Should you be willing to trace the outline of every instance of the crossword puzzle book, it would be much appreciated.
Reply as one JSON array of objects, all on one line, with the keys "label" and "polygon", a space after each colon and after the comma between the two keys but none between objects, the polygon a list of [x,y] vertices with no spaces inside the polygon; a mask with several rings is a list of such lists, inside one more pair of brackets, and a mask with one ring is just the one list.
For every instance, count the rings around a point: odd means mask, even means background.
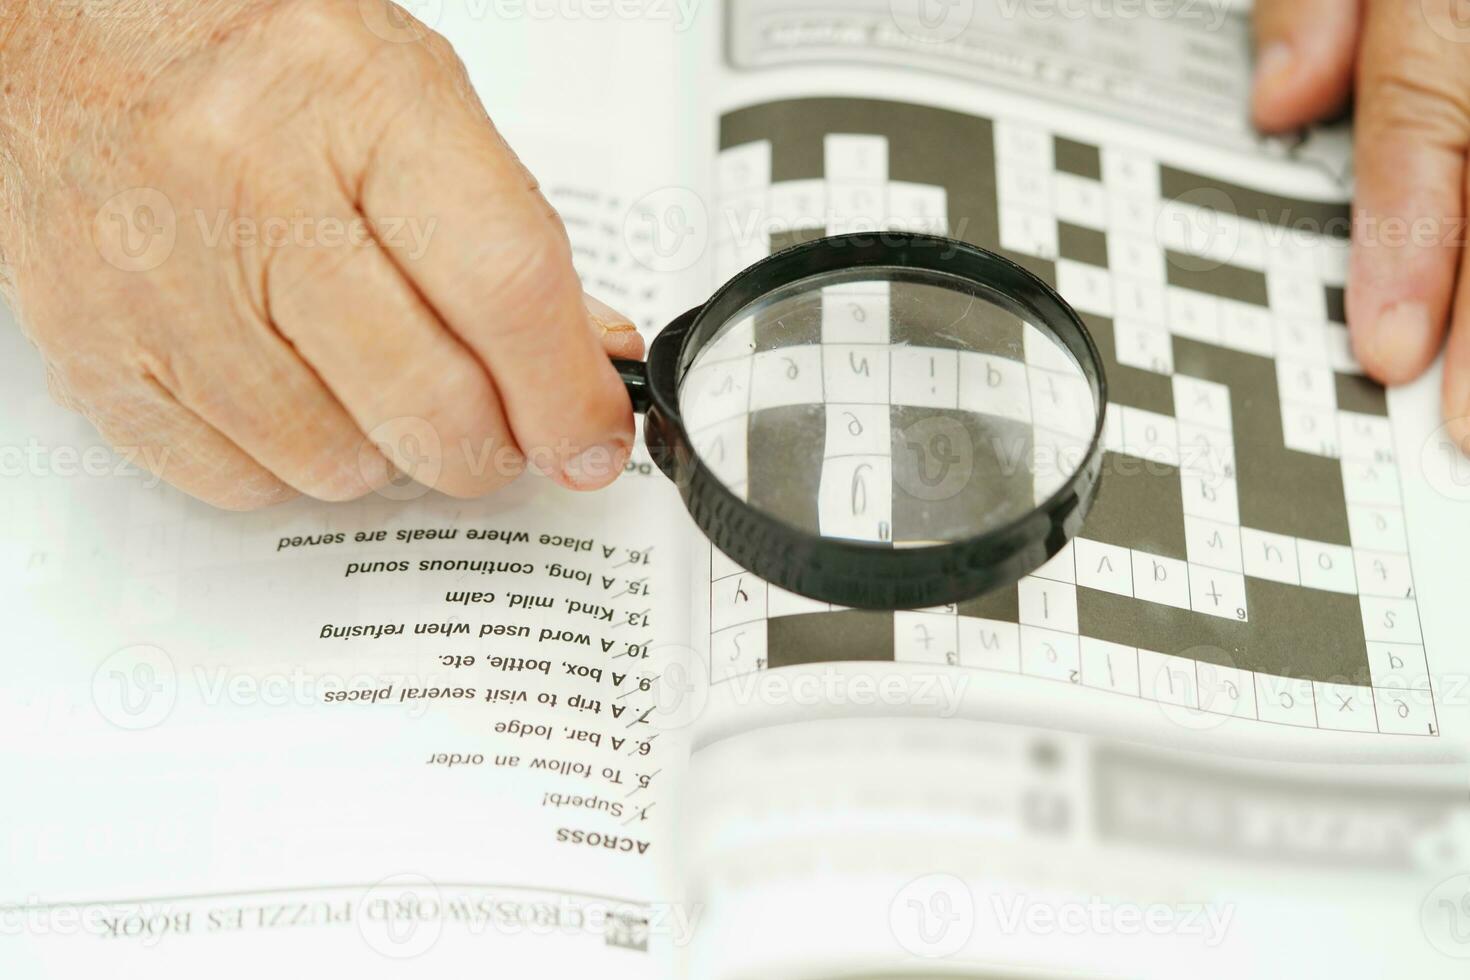
[{"label": "crossword puzzle book", "polygon": [[[405,483],[346,506],[299,501],[257,514],[216,514],[111,453],[87,425],[48,402],[40,363],[13,328],[0,333],[10,406],[0,419],[0,579],[9,661],[0,696],[0,783],[14,796],[0,817],[0,975],[252,975],[286,961],[339,966],[355,976],[856,977],[945,971],[966,975],[1458,977],[1470,950],[1470,612],[1465,602],[1470,467],[1439,426],[1436,378],[1387,392],[1353,362],[1344,315],[1352,173],[1345,125],[1267,141],[1248,127],[1248,21],[1225,6],[1176,0],[1129,18],[997,2],[916,5],[885,1],[731,0],[624,21],[494,20],[452,2],[435,9],[492,113],[562,214],[586,288],[634,316],[647,335],[771,252],[824,235],[892,229],[947,235],[1001,253],[1052,284],[1079,312],[1101,351],[1109,385],[1102,484],[1078,538],[1016,585],[948,607],[883,613],[831,607],[763,583],[702,540],[645,454],[607,492],[574,496],[530,475],[485,501],[452,501]],[[781,485],[825,486],[853,465],[838,420],[858,414],[885,429],[962,406],[967,353],[950,352],[955,382],[911,398],[913,358],[890,360],[889,295],[878,287],[825,293],[802,369],[773,380],[752,369],[735,408],[691,437],[754,447],[796,406],[824,405],[829,429],[803,453],[738,455],[731,480],[760,505]],[[815,493],[810,523],[881,540],[894,504]],[[794,340],[758,318],[742,341],[753,360]],[[606,90],[568,92],[565,64],[584,65]],[[889,380],[881,406],[851,374]]]}]

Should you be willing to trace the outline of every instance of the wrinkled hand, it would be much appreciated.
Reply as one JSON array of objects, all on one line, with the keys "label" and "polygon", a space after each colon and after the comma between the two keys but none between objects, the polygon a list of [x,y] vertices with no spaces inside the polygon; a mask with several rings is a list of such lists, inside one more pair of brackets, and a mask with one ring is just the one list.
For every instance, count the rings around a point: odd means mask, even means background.
[{"label": "wrinkled hand", "polygon": [[189,493],[230,509],[268,505],[300,492],[328,500],[354,499],[404,474],[457,497],[483,494],[516,477],[527,460],[573,489],[602,487],[622,469],[634,436],[631,406],[606,355],[639,356],[642,347],[629,322],[581,293],[564,229],[532,178],[493,128],[448,44],[384,0],[158,0],[147,3],[92,4],[72,0],[0,0],[0,282],[47,365],[54,395],[89,418],[109,441],[160,463],[160,475]]},{"label": "wrinkled hand", "polygon": [[1415,379],[1433,360],[1448,329],[1442,407],[1453,437],[1470,448],[1470,253],[1466,248],[1467,151],[1470,147],[1470,4],[1463,0],[1256,0],[1257,70],[1252,112],[1259,127],[1273,131],[1294,128],[1339,110],[1354,93],[1356,191],[1346,312],[1357,358],[1372,375],[1389,384]]}]

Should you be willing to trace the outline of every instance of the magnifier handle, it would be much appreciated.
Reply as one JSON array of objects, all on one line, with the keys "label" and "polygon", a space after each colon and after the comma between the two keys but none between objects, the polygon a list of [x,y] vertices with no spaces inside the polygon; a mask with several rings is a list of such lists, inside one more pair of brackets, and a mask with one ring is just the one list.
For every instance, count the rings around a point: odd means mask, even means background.
[{"label": "magnifier handle", "polygon": [[636,413],[645,413],[651,405],[651,396],[646,362],[636,360],[613,358],[612,363],[624,384]]}]

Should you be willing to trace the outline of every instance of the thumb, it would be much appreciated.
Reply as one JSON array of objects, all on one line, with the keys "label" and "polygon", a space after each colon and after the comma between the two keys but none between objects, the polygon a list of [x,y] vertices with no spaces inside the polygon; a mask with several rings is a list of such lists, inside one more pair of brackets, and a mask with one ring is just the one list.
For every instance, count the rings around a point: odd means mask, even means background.
[{"label": "thumb", "polygon": [[[1358,71],[1355,134],[1356,187],[1347,310],[1356,355],[1365,368],[1382,380],[1393,384],[1415,378],[1435,356],[1446,325],[1459,263],[1466,147],[1470,142],[1469,67],[1463,48],[1433,31],[1419,6],[1392,0],[1368,0]],[[1424,0],[1426,6],[1456,0]]]},{"label": "thumb", "polygon": [[1257,127],[1272,132],[1297,128],[1334,113],[1346,103],[1352,80],[1352,70],[1359,32],[1359,0],[1256,0],[1253,15],[1256,55],[1256,69],[1252,99],[1252,114]]}]

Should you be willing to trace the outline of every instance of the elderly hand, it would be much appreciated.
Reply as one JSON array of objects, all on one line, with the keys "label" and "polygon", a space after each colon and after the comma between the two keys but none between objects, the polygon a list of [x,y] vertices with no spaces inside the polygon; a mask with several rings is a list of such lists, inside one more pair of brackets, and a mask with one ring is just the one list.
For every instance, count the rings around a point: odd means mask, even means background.
[{"label": "elderly hand", "polygon": [[403,473],[454,496],[481,495],[517,476],[527,459],[569,488],[600,488],[622,471],[634,436],[631,406],[607,356],[642,353],[631,323],[582,294],[562,224],[484,113],[449,45],[385,0],[184,0],[104,4],[73,0],[3,0],[0,4],[0,283],[46,363],[57,399],[85,414],[108,440],[160,463],[161,476],[190,493],[229,509],[267,505],[300,492],[331,501],[359,497]]},{"label": "elderly hand", "polygon": [[1258,125],[1269,132],[1297,127],[1339,110],[1354,91],[1356,192],[1346,312],[1357,358],[1372,375],[1391,385],[1416,378],[1433,360],[1448,329],[1442,401],[1452,436],[1470,447],[1470,278],[1465,236],[1467,153],[1470,148],[1470,3],[1454,0],[1256,0],[1257,67],[1252,113]]}]

